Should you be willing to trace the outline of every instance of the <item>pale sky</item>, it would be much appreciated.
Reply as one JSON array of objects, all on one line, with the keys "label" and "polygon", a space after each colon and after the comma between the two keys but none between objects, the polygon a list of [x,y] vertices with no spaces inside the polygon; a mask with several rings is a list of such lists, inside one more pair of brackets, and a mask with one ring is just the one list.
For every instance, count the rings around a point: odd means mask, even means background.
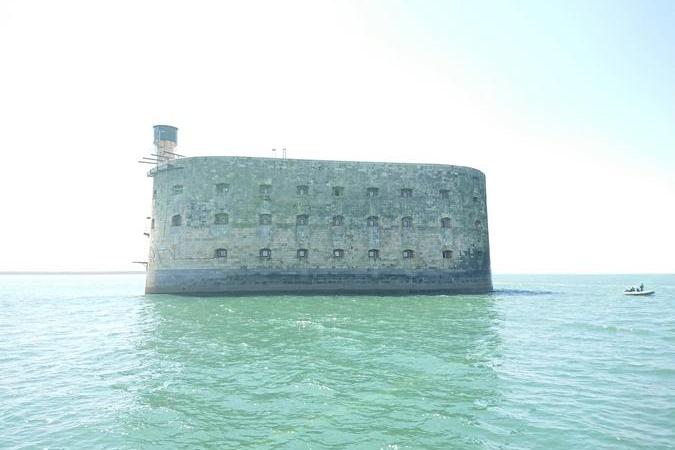
[{"label": "pale sky", "polygon": [[289,158],[422,162],[467,165],[486,172],[493,273],[514,272],[675,272],[675,1],[534,1],[530,2],[372,1],[61,1],[2,0],[0,6],[0,137],[2,141],[0,247],[0,270],[140,270],[131,260],[147,260],[146,216],[150,216],[151,180],[144,175],[149,167],[135,162],[152,150],[152,125],[160,123],[179,127],[178,152],[187,156],[212,155],[273,156],[271,148],[287,147]]}]

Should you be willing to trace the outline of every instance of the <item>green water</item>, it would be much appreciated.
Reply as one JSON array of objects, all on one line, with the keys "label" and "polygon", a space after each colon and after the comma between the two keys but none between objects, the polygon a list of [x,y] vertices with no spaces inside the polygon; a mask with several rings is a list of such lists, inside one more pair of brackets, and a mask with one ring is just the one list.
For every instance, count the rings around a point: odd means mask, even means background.
[{"label": "green water", "polygon": [[[193,298],[142,294],[143,275],[81,276],[4,276],[0,276],[0,449],[182,448],[341,449],[662,449],[675,447],[675,276],[495,276],[496,293],[482,296]],[[658,291],[652,299],[621,296],[622,287],[641,281]]]}]

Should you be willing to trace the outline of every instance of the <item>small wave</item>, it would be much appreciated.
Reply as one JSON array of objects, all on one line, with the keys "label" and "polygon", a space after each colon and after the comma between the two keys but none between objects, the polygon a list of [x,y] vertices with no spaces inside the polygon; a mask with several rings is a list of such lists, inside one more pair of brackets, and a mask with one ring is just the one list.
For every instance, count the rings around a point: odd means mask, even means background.
[{"label": "small wave", "polygon": [[492,294],[511,296],[530,296],[549,295],[553,295],[558,293],[552,291],[538,290],[533,290],[511,289],[495,289]]}]

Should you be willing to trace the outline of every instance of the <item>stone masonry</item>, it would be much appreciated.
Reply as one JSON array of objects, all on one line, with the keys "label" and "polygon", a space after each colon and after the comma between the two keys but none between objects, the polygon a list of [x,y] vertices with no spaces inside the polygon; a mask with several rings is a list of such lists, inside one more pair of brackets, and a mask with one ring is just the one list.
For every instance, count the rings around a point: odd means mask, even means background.
[{"label": "stone masonry", "polygon": [[472,168],[444,165],[224,157],[189,157],[159,164],[153,171],[153,207],[146,289],[147,293],[211,293],[234,294],[269,293],[362,293],[385,294],[426,293],[480,293],[492,290],[484,174]]}]

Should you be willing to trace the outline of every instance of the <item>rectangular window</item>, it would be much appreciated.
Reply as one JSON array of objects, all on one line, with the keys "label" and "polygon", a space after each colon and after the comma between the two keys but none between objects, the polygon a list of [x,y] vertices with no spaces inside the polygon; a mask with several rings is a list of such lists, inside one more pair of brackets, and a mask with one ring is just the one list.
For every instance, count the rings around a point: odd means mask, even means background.
[{"label": "rectangular window", "polygon": [[376,197],[379,193],[379,188],[374,187],[371,187],[367,188],[367,196],[370,197]]},{"label": "rectangular window", "polygon": [[332,189],[333,196],[343,196],[344,190],[344,188],[339,186],[334,186]]},{"label": "rectangular window", "polygon": [[309,187],[305,185],[299,185],[301,186],[297,186],[297,195],[301,196],[305,196],[308,195],[309,191]]},{"label": "rectangular window", "polygon": [[448,250],[444,250],[442,253],[443,259],[452,259],[452,251]]},{"label": "rectangular window", "polygon": [[405,189],[401,189],[401,197],[405,198],[409,198],[413,196],[413,189],[407,188],[403,188]]},{"label": "rectangular window", "polygon": [[215,253],[215,257],[218,258],[226,258],[227,256],[227,249],[216,249]]},{"label": "rectangular window", "polygon": [[261,184],[259,188],[260,192],[260,194],[265,195],[270,195],[271,193],[272,186],[268,184]]},{"label": "rectangular window", "polygon": [[297,252],[297,258],[300,259],[306,259],[308,255],[308,250],[306,249],[298,249]]},{"label": "rectangular window", "polygon": [[450,191],[446,189],[441,189],[439,192],[442,199],[449,199],[450,197]]},{"label": "rectangular window", "polygon": [[172,189],[173,194],[181,194],[183,191],[183,185],[179,184],[178,185],[174,185]]},{"label": "rectangular window", "polygon": [[226,213],[219,213],[215,215],[215,224],[227,224],[229,220],[228,214]]},{"label": "rectangular window", "polygon": [[221,194],[223,194],[229,192],[229,184],[225,183],[220,183],[216,184],[216,193]]}]

